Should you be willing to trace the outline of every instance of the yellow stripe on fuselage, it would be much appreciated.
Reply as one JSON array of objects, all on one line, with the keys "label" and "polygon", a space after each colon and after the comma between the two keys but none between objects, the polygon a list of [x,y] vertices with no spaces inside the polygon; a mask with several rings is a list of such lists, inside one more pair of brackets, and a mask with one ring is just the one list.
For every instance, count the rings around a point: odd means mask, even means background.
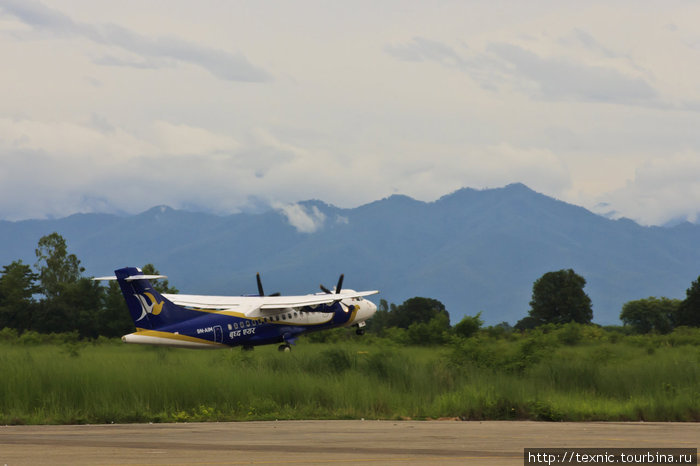
[{"label": "yellow stripe on fuselage", "polygon": [[175,334],[175,333],[152,330],[137,328],[137,332],[133,333],[134,335],[145,336],[167,339],[199,343],[214,345],[226,346],[221,343],[180,334]]}]

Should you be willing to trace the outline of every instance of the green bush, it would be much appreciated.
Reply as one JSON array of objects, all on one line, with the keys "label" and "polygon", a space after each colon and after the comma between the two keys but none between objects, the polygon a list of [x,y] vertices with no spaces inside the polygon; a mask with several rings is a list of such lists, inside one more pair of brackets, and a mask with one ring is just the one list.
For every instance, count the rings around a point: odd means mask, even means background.
[{"label": "green bush", "polygon": [[18,332],[16,329],[8,328],[3,328],[0,332],[0,341],[6,341],[12,342],[17,340],[18,338]]},{"label": "green bush", "polygon": [[481,315],[481,311],[474,316],[466,316],[459,322],[454,326],[454,332],[458,337],[468,338],[472,336],[480,329],[483,324],[483,322],[480,317]]}]

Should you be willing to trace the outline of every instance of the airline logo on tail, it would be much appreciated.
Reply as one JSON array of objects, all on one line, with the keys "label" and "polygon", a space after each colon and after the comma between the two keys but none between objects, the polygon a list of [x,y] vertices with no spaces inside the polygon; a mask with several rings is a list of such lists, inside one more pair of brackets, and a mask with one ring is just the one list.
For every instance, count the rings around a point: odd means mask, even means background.
[{"label": "airline logo on tail", "polygon": [[158,302],[152,293],[144,292],[143,295],[137,294],[133,295],[139,300],[142,311],[142,315],[135,321],[139,321],[144,318],[146,314],[159,315],[161,312],[165,301]]}]

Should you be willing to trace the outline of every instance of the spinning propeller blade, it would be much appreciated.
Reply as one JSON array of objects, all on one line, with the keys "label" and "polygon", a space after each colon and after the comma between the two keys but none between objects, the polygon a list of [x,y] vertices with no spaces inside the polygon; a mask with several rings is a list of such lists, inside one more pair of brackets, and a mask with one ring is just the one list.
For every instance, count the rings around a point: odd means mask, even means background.
[{"label": "spinning propeller blade", "polygon": [[[257,285],[259,296],[266,296],[264,293],[260,275],[259,273],[256,273],[256,277]],[[267,295],[273,297],[276,296],[281,296],[280,292],[276,292],[269,295]]]},{"label": "spinning propeller blade", "polygon": [[[344,274],[341,274],[339,278],[338,282],[335,288],[335,294],[339,294],[342,289],[342,286],[344,278]],[[326,287],[322,284],[321,283],[320,288],[324,293],[331,294],[334,293]]]}]

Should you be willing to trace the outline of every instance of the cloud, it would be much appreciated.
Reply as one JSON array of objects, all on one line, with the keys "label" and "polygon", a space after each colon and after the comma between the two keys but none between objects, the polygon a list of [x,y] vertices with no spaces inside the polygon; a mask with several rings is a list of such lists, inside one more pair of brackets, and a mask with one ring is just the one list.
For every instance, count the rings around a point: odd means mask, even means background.
[{"label": "cloud", "polygon": [[323,227],[326,219],[325,214],[320,211],[315,205],[307,208],[299,204],[293,204],[281,205],[277,204],[276,208],[282,212],[287,218],[290,224],[300,232],[303,233],[313,233]]},{"label": "cloud", "polygon": [[[0,81],[0,218],[44,217],[99,210],[137,212],[159,204],[229,213],[240,211],[254,199],[260,204],[318,199],[346,208],[398,193],[429,201],[464,186],[482,188],[522,182],[538,191],[567,201],[595,205],[603,193],[626,188],[608,198],[621,200],[610,208],[638,218],[645,213],[640,199],[647,199],[659,213],[655,199],[681,206],[661,181],[651,183],[668,154],[699,153],[700,63],[697,59],[700,36],[693,22],[700,8],[683,1],[655,9],[641,6],[631,13],[627,7],[596,1],[583,8],[569,1],[552,6],[512,5],[505,11],[497,5],[448,2],[437,8],[421,3],[402,9],[372,4],[361,8],[306,8],[278,3],[189,2],[96,4],[87,0],[62,1],[0,0],[0,53],[5,59]],[[678,157],[673,174],[695,173],[690,157]],[[682,180],[687,213],[696,209],[690,181]],[[231,85],[233,81],[267,81],[264,86]],[[311,222],[297,224],[319,226],[318,218],[306,207]],[[328,214],[324,228],[335,226],[336,219]]]},{"label": "cloud", "polygon": [[592,102],[603,102],[633,105],[642,104],[658,104],[658,94],[645,80],[638,77],[626,75],[610,67],[594,66],[575,62],[559,57],[543,57],[515,45],[502,43],[495,43],[488,46],[487,51],[506,63],[511,71],[509,77],[514,84],[519,80],[528,80],[532,86],[517,85],[533,96],[547,100],[574,100]]},{"label": "cloud", "polygon": [[566,166],[559,157],[548,149],[532,147],[518,147],[506,142],[503,142],[486,148],[478,166],[476,169],[480,176],[490,180],[495,185],[506,184],[518,180],[535,189],[544,189],[548,192],[560,192],[570,185],[571,179]]},{"label": "cloud", "polygon": [[0,118],[0,149],[7,151],[34,151],[47,154],[56,154],[60,159],[87,157],[102,161],[119,158],[123,160],[135,157],[144,157],[164,154],[179,155],[233,154],[242,146],[235,138],[198,127],[159,120],[154,122],[140,135],[133,134],[112,124],[104,117],[94,114],[86,125],[64,121],[58,122],[21,119]]},{"label": "cloud", "polygon": [[158,145],[163,153],[174,155],[231,154],[237,151],[241,148],[241,144],[233,137],[226,135],[218,134],[206,129],[182,124],[175,124],[165,121],[156,121],[154,124],[154,135]]},{"label": "cloud", "polygon": [[389,44],[384,47],[385,52],[403,61],[416,62],[433,61],[447,66],[466,67],[469,62],[463,58],[451,47],[438,41],[428,39],[421,37],[414,37],[411,42],[403,44]]},{"label": "cloud", "polygon": [[139,138],[119,128],[115,128],[103,117],[93,117],[90,122],[86,125],[65,121],[48,121],[20,118],[0,118],[0,148],[4,153],[31,152],[46,154],[56,154],[56,158],[63,160],[79,157],[95,157],[106,160],[114,159],[115,157],[128,158],[156,152],[157,148],[150,142]]},{"label": "cloud", "polygon": [[235,54],[183,40],[177,37],[150,37],[142,35],[115,24],[107,24],[93,25],[75,21],[62,13],[37,2],[26,0],[18,1],[6,0],[0,7],[7,14],[11,15],[40,32],[61,37],[81,37],[101,45],[117,47],[136,56],[123,58],[107,55],[94,59],[95,64],[141,68],[161,68],[171,66],[173,62],[194,64],[201,67],[223,80],[247,82],[263,82],[271,79],[270,75],[264,70],[252,64],[242,54]]},{"label": "cloud", "polygon": [[[39,218],[68,215],[76,212],[134,212],[160,204],[196,204],[213,210],[234,211],[244,205],[251,190],[250,180],[254,178],[253,171],[261,166],[260,160],[240,154],[242,145],[234,137],[202,128],[158,120],[134,134],[110,122],[106,118],[93,114],[91,119],[84,124],[4,118],[0,118],[0,211],[5,219]],[[23,193],[21,203],[17,202],[17,192]]]},{"label": "cloud", "polygon": [[700,208],[695,207],[695,211],[689,210],[689,206],[700,206],[700,152],[692,150],[685,150],[666,157],[655,157],[645,162],[636,169],[634,177],[622,188],[601,196],[599,212],[604,213],[612,207],[615,211],[615,217],[626,217],[647,225],[660,225],[672,220],[682,219],[694,222],[699,220]]},{"label": "cloud", "polygon": [[[420,37],[416,37],[407,43],[386,45],[384,51],[399,60],[410,62],[431,62],[466,73],[485,89],[495,90],[506,86],[536,99],[559,101],[603,102],[630,105],[660,105],[659,94],[643,77],[623,72],[610,65],[595,65],[563,55],[542,56],[515,44],[504,42],[489,42],[481,51],[471,52],[465,49],[459,52],[445,43]],[[574,40],[589,49],[610,58],[616,58],[615,54],[601,46],[591,35],[576,29],[573,34]]]},{"label": "cloud", "polygon": [[[0,118],[0,217],[9,220],[63,216],[78,212],[138,212],[155,205],[166,204],[175,207],[199,208],[219,213],[231,213],[245,209],[253,197],[269,205],[271,199],[307,198],[303,192],[308,183],[302,181],[312,176],[324,182],[313,184],[326,190],[344,178],[344,172],[321,176],[324,169],[306,149],[279,139],[269,129],[257,128],[237,136],[190,125],[159,120],[132,132],[96,113],[83,123],[46,121],[23,118]],[[323,225],[325,218],[319,210],[284,206],[290,222],[299,231],[312,232]],[[23,192],[21,202],[17,202],[17,192]]]}]

